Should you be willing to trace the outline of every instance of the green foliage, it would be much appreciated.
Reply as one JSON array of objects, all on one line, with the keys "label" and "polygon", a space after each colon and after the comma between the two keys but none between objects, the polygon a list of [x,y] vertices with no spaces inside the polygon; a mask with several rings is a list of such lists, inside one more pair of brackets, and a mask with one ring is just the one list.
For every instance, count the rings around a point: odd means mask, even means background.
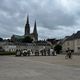
[{"label": "green foliage", "polygon": [[61,49],[62,51],[62,46],[58,44],[58,45],[55,46],[54,49],[58,55],[59,54],[60,54]]},{"label": "green foliage", "polygon": [[3,38],[0,38],[0,41],[3,41]]},{"label": "green foliage", "polygon": [[3,55],[1,56],[6,55],[15,55],[15,52],[0,52],[0,56]]},{"label": "green foliage", "polygon": [[28,43],[32,43],[33,39],[29,36],[27,36],[23,38],[22,42]]}]

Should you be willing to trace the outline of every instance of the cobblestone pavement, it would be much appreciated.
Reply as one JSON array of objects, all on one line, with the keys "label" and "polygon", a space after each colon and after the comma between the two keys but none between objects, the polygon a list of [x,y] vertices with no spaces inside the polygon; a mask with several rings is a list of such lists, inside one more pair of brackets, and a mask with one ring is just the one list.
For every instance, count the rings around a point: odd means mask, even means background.
[{"label": "cobblestone pavement", "polygon": [[80,56],[73,56],[73,58],[71,59],[65,60],[64,55],[59,55],[57,56],[37,56],[23,57],[7,56],[0,56],[0,80],[80,80]]}]

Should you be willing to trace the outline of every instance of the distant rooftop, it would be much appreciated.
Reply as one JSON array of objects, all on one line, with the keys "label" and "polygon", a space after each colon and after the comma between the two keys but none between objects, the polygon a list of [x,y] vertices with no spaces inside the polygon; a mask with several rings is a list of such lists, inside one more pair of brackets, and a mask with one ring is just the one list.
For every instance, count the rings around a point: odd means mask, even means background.
[{"label": "distant rooftop", "polygon": [[66,39],[68,41],[69,40],[80,39],[80,31],[78,31],[78,32],[73,34]]}]

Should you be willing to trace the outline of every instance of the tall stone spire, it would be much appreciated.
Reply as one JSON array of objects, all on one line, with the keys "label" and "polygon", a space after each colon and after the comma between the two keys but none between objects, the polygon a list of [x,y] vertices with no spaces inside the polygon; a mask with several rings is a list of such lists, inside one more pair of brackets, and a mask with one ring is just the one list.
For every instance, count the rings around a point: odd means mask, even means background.
[{"label": "tall stone spire", "polygon": [[34,30],[33,31],[36,42],[38,39],[38,35],[37,30],[36,21],[35,19],[34,28]]},{"label": "tall stone spire", "polygon": [[27,16],[27,24],[29,24],[29,16]]},{"label": "tall stone spire", "polygon": [[34,27],[33,33],[37,34],[35,33],[37,33],[36,22],[35,20]]},{"label": "tall stone spire", "polygon": [[27,21],[25,27],[25,34],[27,37],[30,33],[30,27],[29,20],[29,16],[27,16]]}]

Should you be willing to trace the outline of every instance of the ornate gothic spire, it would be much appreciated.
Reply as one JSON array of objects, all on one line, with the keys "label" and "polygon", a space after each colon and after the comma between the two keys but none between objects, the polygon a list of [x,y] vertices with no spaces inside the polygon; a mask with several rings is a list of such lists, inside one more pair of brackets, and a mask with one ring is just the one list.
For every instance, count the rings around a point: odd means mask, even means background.
[{"label": "ornate gothic spire", "polygon": [[27,21],[25,27],[25,35],[29,35],[30,33],[30,27],[29,20],[29,16],[27,16]]},{"label": "ornate gothic spire", "polygon": [[33,33],[36,34],[37,34],[37,30],[36,23],[36,19],[35,21]]},{"label": "ornate gothic spire", "polygon": [[27,23],[25,24],[29,24],[29,16],[27,16]]},{"label": "ornate gothic spire", "polygon": [[37,30],[36,21],[35,19],[34,28],[34,30],[33,31],[36,42],[38,39],[38,35]]}]

